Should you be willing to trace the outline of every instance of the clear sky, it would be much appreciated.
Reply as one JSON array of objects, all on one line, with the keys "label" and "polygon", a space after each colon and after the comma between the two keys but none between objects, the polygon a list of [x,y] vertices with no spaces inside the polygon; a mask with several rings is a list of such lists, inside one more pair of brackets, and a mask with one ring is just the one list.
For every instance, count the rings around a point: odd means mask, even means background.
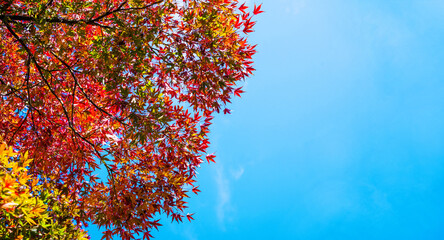
[{"label": "clear sky", "polygon": [[[258,22],[250,40],[258,45],[255,61],[256,73],[246,83],[246,93],[231,106],[232,115],[217,115],[212,131],[212,149],[217,155],[216,164],[204,164],[199,172],[200,194],[191,197],[189,211],[194,213],[195,222],[178,224],[162,221],[165,225],[152,233],[157,240],[181,239],[188,240],[300,239],[304,240],[333,239],[444,239],[444,0],[264,0],[262,9],[266,12],[255,18]],[[101,238],[92,230],[92,239]],[[250,4],[262,2],[250,0]]]}]

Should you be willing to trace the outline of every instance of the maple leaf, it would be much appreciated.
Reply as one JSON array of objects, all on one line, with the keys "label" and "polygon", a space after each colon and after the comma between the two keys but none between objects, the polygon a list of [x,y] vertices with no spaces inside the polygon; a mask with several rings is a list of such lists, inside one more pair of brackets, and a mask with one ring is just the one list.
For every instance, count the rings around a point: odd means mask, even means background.
[{"label": "maple leaf", "polygon": [[194,214],[189,214],[188,212],[187,217],[188,221],[192,222],[190,221],[195,219],[191,216],[195,214],[193,213]]},{"label": "maple leaf", "polygon": [[199,194],[197,193],[201,192],[198,188],[198,186],[194,187],[193,187],[192,191],[196,194]]},{"label": "maple leaf", "polygon": [[209,164],[210,161],[215,163],[215,162],[214,158],[217,157],[213,154],[210,154],[206,156],[206,160],[207,160]]},{"label": "maple leaf", "polygon": [[15,186],[17,186],[16,180],[10,175],[6,175],[2,180],[1,183],[2,181],[2,188],[6,190],[10,190],[8,191],[14,190]]},{"label": "maple leaf", "polygon": [[240,89],[243,87],[239,87],[240,88],[236,88],[234,91],[234,95],[239,96],[237,97],[241,97],[240,93],[241,94],[245,92],[244,91]]},{"label": "maple leaf", "polygon": [[239,8],[240,11],[243,11],[241,12],[245,14],[245,10],[249,8],[244,4],[246,3],[243,3]]},{"label": "maple leaf", "polygon": [[264,12],[260,10],[262,5],[263,4],[261,4],[257,6],[256,5],[255,3],[253,13],[255,15],[259,14]]}]

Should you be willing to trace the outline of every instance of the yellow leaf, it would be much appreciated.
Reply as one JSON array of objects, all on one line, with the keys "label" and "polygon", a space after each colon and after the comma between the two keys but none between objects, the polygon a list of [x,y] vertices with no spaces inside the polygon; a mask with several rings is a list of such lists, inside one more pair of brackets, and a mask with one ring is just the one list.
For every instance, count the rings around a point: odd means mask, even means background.
[{"label": "yellow leaf", "polygon": [[37,185],[38,183],[38,178],[34,178],[33,182],[32,180],[32,185],[31,186],[33,187]]},{"label": "yellow leaf", "polygon": [[32,214],[37,215],[41,215],[39,214],[45,211],[43,208],[37,207],[35,208],[34,208],[29,212]]},{"label": "yellow leaf", "polygon": [[33,159],[27,159],[27,153],[26,151],[25,157],[23,163],[23,167],[28,167],[30,163],[30,161],[31,163]]},{"label": "yellow leaf", "polygon": [[25,219],[27,222],[33,225],[36,225],[36,222],[32,219],[31,218],[26,216]]},{"label": "yellow leaf", "polygon": [[4,143],[2,143],[0,147],[0,156],[3,156],[4,149],[6,148],[6,144]]},{"label": "yellow leaf", "polygon": [[10,175],[6,175],[2,182],[3,182],[2,186],[4,186],[2,187],[9,190],[13,190],[13,188],[18,184],[14,181],[16,180],[12,178],[11,177]]},{"label": "yellow leaf", "polygon": [[13,157],[11,156],[16,156],[17,155],[13,150],[12,146],[9,147],[8,156]]},{"label": "yellow leaf", "polygon": [[19,183],[26,186],[26,183],[30,177],[29,175],[25,175],[23,176],[19,179]]}]

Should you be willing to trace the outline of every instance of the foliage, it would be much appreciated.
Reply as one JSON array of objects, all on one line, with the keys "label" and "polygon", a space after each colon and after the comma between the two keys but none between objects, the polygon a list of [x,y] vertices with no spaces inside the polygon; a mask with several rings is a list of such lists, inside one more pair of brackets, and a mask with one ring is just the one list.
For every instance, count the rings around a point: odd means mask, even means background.
[{"label": "foliage", "polygon": [[[207,155],[209,126],[215,112],[230,113],[224,106],[234,94],[238,96],[243,92],[237,83],[252,74],[252,57],[256,48],[248,44],[246,35],[253,30],[252,16],[261,12],[260,6],[253,9],[253,13],[246,12],[247,7],[236,0],[88,0],[0,0],[0,136],[16,149],[26,149],[34,160],[30,165],[29,173],[56,196],[62,194],[70,211],[75,212],[74,221],[85,224],[89,221],[106,228],[104,239],[118,234],[124,239],[130,239],[142,231],[144,240],[150,237],[150,229],[159,227],[157,215],[163,213],[179,222],[186,216],[184,212],[189,186],[195,194],[199,191],[195,182],[196,170],[204,160],[214,161],[214,154]],[[107,170],[107,179],[101,179],[95,175],[100,168]],[[50,185],[46,185],[45,179],[49,179]]]},{"label": "foliage", "polygon": [[51,193],[48,187],[44,188],[39,183],[37,178],[33,178],[27,173],[29,164],[32,160],[27,158],[27,153],[19,157],[15,152],[3,142],[0,146],[0,233],[1,239],[88,239],[85,232],[75,225],[72,216],[76,216],[76,212],[68,210],[69,205],[66,196],[55,191]]}]

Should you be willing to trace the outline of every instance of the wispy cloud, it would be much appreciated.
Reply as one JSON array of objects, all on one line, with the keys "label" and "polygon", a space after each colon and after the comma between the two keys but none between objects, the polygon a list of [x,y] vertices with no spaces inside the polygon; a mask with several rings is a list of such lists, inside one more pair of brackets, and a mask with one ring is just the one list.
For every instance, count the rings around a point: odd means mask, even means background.
[{"label": "wispy cloud", "polygon": [[235,180],[239,180],[242,176],[244,173],[244,169],[245,168],[241,167],[240,168],[236,170],[232,170],[231,173],[233,177]]},{"label": "wispy cloud", "polygon": [[216,214],[221,230],[226,231],[226,223],[233,220],[233,216],[236,214],[236,209],[232,202],[231,182],[239,180],[243,175],[245,171],[243,167],[240,167],[235,169],[231,168],[225,171],[223,164],[218,163],[218,165],[216,169],[216,173],[214,177],[217,189],[217,197]]},{"label": "wispy cloud", "polygon": [[218,203],[216,207],[216,212],[219,223],[222,229],[225,230],[225,228],[226,212],[231,208],[230,203],[230,194],[229,181],[227,177],[226,177],[224,173],[224,169],[222,165],[218,165],[220,166],[216,169],[216,173],[215,180],[217,185],[218,193]]}]

